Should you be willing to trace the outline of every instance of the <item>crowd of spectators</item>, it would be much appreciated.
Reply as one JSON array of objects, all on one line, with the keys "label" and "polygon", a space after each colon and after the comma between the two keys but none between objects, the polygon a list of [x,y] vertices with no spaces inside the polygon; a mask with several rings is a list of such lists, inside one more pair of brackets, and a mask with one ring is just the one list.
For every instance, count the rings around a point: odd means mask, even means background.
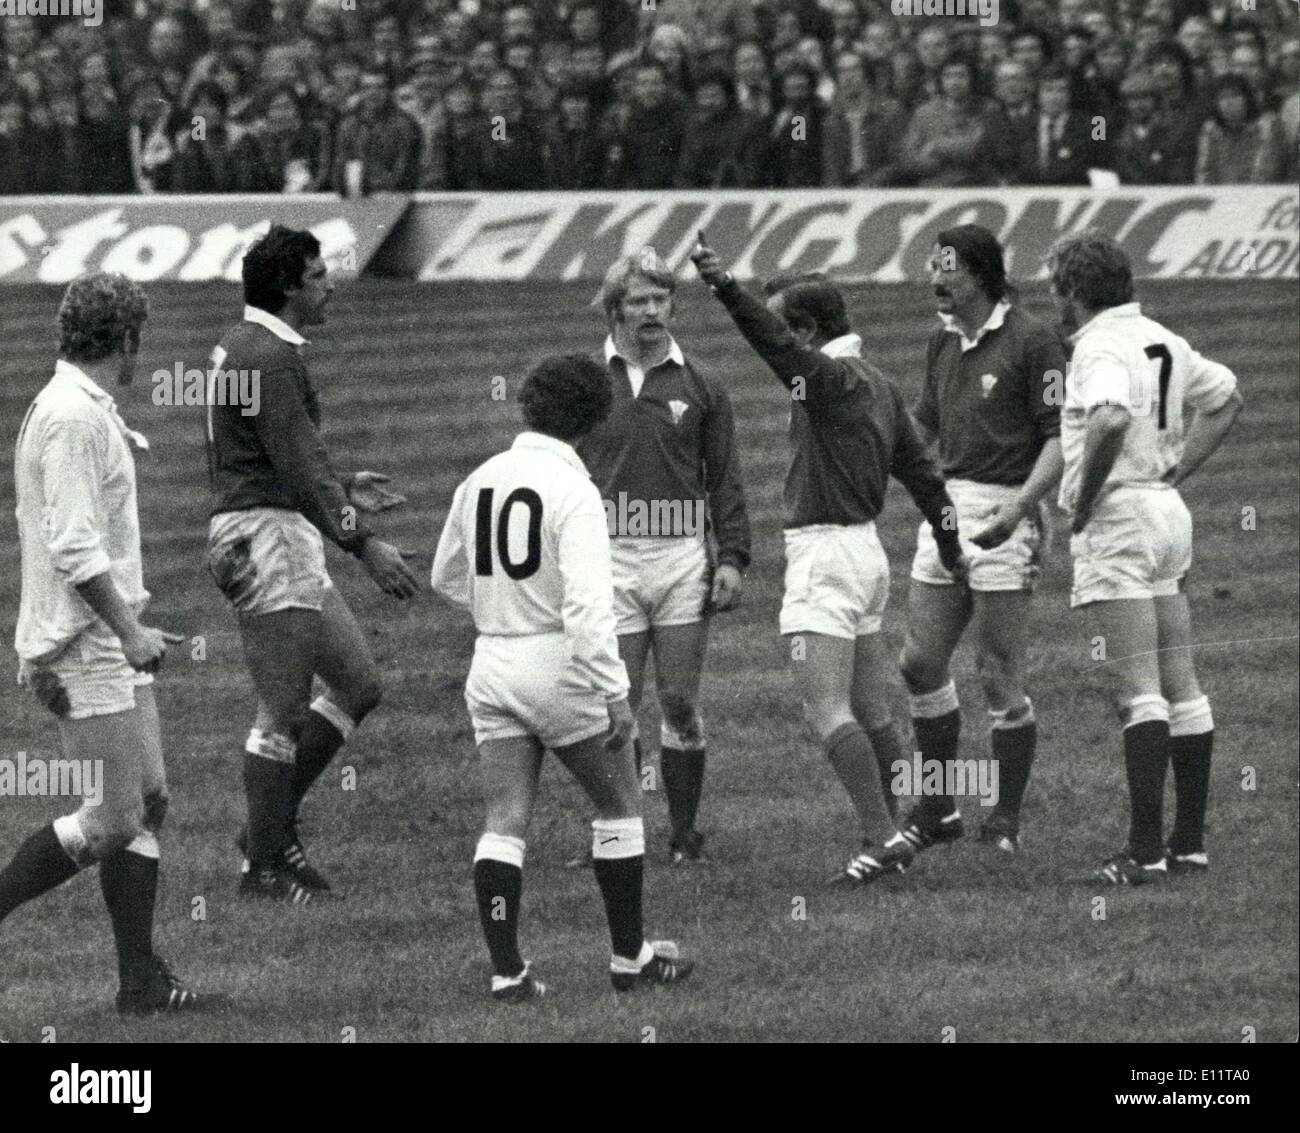
[{"label": "crowd of spectators", "polygon": [[715,187],[976,186],[1007,184],[1224,184],[1294,180],[1300,132],[1300,50],[1295,3],[1287,0],[1001,0],[994,24],[969,16],[915,16],[889,0],[135,0],[109,1],[99,27],[71,17],[11,16],[0,20],[0,193],[264,192]]}]

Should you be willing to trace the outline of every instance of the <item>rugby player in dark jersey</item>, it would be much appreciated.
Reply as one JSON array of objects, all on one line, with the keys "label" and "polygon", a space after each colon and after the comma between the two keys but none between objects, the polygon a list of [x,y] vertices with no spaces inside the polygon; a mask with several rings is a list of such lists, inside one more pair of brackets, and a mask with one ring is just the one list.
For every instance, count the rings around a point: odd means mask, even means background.
[{"label": "rugby player in dark jersey", "polygon": [[[249,414],[248,406],[208,397],[206,442],[212,498],[208,560],[214,579],[236,611],[245,654],[258,697],[257,717],[244,748],[243,774],[248,806],[247,828],[239,839],[247,860],[240,894],[301,903],[330,887],[322,873],[307,862],[297,832],[299,807],[308,790],[381,696],[380,675],[363,633],[327,574],[322,535],[358,558],[381,591],[405,600],[419,585],[397,549],[373,536],[357,513],[384,510],[404,501],[384,487],[388,477],[368,471],[341,477],[331,466],[319,433],[320,405],[303,357],[303,328],[323,323],[332,288],[315,236],[276,225],[249,250],[243,262],[244,319],[229,330],[214,351],[209,383],[232,371],[256,375],[260,404]],[[325,690],[312,700],[313,676],[321,679]]]},{"label": "rugby player in dark jersey", "polygon": [[791,437],[794,453],[785,485],[786,576],[780,626],[796,662],[805,713],[854,806],[861,824],[862,846],[841,877],[863,885],[906,868],[915,851],[895,828],[887,782],[896,761],[908,759],[891,715],[886,694],[896,671],[879,632],[889,586],[889,566],[874,527],[891,474],[903,483],[930,524],[943,566],[958,577],[965,571],[951,501],[898,389],[861,354],[861,338],[851,332],[843,296],[824,276],[784,277],[769,283],[767,304],[747,293],[721,265],[703,236],[691,258],[745,337],[791,393]]},{"label": "rugby player in dark jersey", "polygon": [[731,609],[741,597],[742,573],[750,562],[750,529],[740,478],[731,401],[724,387],[686,358],[671,332],[676,277],[650,248],[613,264],[599,294],[609,329],[600,361],[608,367],[613,389],[611,413],[583,439],[577,448],[602,496],[609,519],[619,653],[629,672],[633,712],[640,706],[648,657],[652,652],[661,717],[660,769],[671,821],[670,860],[677,864],[701,860],[703,839],[696,825],[705,769],[705,729],[697,704],[711,612]]},{"label": "rugby player in dark jersey", "polygon": [[[1012,303],[1000,244],[989,230],[968,223],[938,233],[929,269],[941,321],[927,345],[925,383],[914,414],[928,440],[934,442],[965,542],[969,573],[963,585],[951,578],[938,557],[925,525],[919,531],[909,590],[907,634],[901,660],[919,752],[947,767],[956,758],[961,720],[956,688],[948,666],[965,628],[972,627],[976,644],[976,665],[989,718],[996,802],[980,830],[980,840],[1007,854],[1019,847],[1020,811],[1036,749],[1035,709],[1025,690],[1025,659],[1033,590],[1039,574],[1045,527],[1040,504],[1060,480],[1061,465],[1059,392],[1065,379],[1066,350],[1057,331]],[[925,795],[908,817],[903,832],[918,850],[962,837],[965,825],[954,799],[945,793]]]}]

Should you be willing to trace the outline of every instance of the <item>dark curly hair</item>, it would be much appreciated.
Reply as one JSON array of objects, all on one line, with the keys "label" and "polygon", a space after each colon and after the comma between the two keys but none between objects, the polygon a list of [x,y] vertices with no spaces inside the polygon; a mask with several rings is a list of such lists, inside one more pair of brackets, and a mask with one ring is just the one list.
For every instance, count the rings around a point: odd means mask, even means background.
[{"label": "dark curly hair", "polygon": [[123,349],[125,339],[133,339],[133,348],[138,345],[139,332],[148,314],[148,301],[142,287],[120,274],[98,273],[76,279],[67,287],[58,311],[60,334],[59,355],[70,362],[98,362]]},{"label": "dark curly hair", "polygon": [[839,288],[822,272],[784,273],[769,279],[762,290],[769,297],[780,294],[782,298],[781,313],[788,325],[795,329],[812,327],[817,336],[827,341],[849,334],[851,330],[845,302]]},{"label": "dark curly hair", "polygon": [[306,264],[320,255],[321,245],[310,231],[293,229],[277,224],[250,247],[243,260],[242,273],[245,303],[277,315],[286,303],[286,288],[301,287]]},{"label": "dark curly hair", "polygon": [[543,358],[529,373],[519,394],[524,420],[530,429],[567,441],[575,440],[587,434],[608,415],[612,398],[610,378],[605,368],[586,356],[573,354]]}]

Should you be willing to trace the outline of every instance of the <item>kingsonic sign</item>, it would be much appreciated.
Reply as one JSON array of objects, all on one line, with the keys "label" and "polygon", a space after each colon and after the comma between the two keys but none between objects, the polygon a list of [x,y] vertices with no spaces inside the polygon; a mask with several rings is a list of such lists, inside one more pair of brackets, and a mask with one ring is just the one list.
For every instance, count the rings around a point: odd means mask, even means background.
[{"label": "kingsonic sign", "polygon": [[1002,237],[1012,275],[1025,280],[1040,276],[1050,244],[1063,234],[1095,227],[1121,240],[1139,277],[1297,277],[1300,260],[1300,191],[1290,186],[1189,189],[1039,190],[720,192],[449,195],[420,197],[418,207],[436,210],[444,217],[419,226],[423,231],[447,233],[425,259],[423,279],[599,279],[616,258],[650,245],[671,264],[684,265],[700,228],[740,278],[765,278],[781,271],[827,270],[839,279],[885,282],[923,279],[935,236],[941,229],[964,222],[981,223]]}]

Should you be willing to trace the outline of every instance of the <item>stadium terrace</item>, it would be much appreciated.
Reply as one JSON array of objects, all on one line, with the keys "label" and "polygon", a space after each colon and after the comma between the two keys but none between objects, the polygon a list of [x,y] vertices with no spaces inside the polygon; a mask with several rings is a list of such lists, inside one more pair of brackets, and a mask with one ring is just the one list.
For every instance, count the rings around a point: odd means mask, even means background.
[{"label": "stadium terrace", "polygon": [[83,18],[85,25],[95,27],[102,23],[102,0],[0,0],[0,17],[19,16],[49,16],[66,18],[72,16]]}]

